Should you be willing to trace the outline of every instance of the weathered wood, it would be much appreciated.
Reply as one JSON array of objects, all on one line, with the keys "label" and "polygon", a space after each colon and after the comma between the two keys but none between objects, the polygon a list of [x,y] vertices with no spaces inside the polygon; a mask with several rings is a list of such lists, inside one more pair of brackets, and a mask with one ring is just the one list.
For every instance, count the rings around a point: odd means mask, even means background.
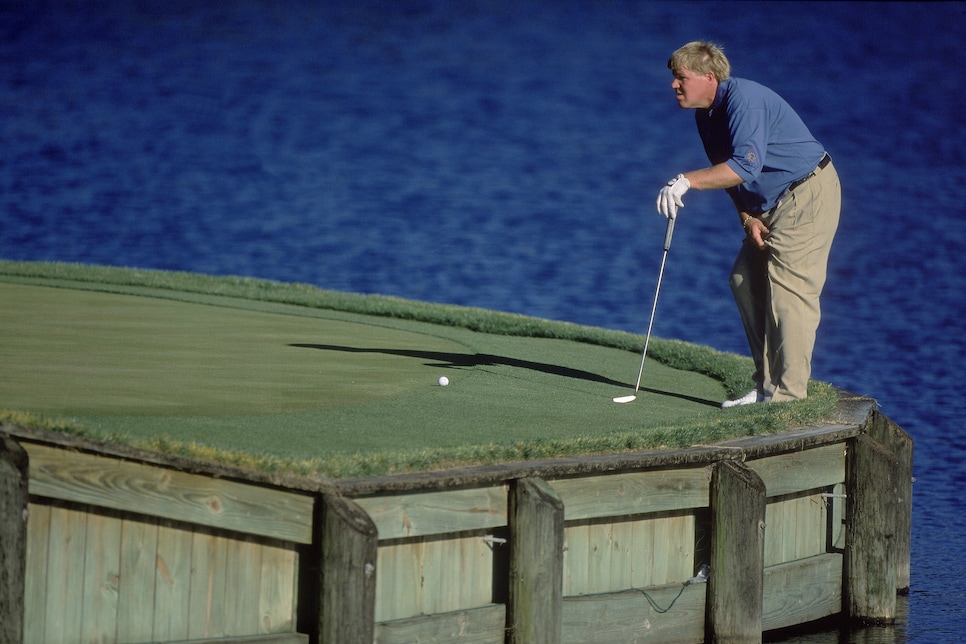
[{"label": "weathered wood", "polygon": [[[309,640],[307,635],[296,633],[280,633],[278,634],[255,635],[249,636],[233,636],[217,638],[204,638],[203,644],[308,644]],[[194,639],[176,641],[166,640],[155,640],[148,644],[200,644],[198,640]]]},{"label": "weathered wood", "polygon": [[419,557],[418,544],[407,542],[399,544],[380,545],[378,551],[378,573],[376,583],[376,593],[375,620],[382,621],[408,618],[422,613],[419,592],[422,579],[422,566]]},{"label": "weathered wood", "polygon": [[30,459],[30,494],[197,524],[300,543],[310,543],[312,531],[313,497],[306,494],[277,490],[95,455],[70,451],[32,443],[23,443]]},{"label": "weathered wood", "polygon": [[762,627],[765,631],[789,627],[820,619],[840,613],[842,608],[842,588],[841,579],[843,563],[841,554],[830,553],[764,568],[764,585]]},{"label": "weathered wood", "polygon": [[757,474],[740,463],[725,460],[715,465],[711,481],[711,572],[708,585],[707,630],[710,642],[761,642],[762,620],[766,495],[765,485]]},{"label": "weathered wood", "polygon": [[298,556],[293,546],[284,545],[272,546],[262,546],[260,581],[262,585],[259,594],[259,622],[262,632],[279,633],[296,631],[298,592],[297,584],[298,574]]},{"label": "weathered wood", "polygon": [[319,641],[323,644],[371,644],[374,636],[374,628],[378,534],[375,524],[359,506],[350,500],[333,495],[324,495],[318,537],[318,546],[321,550],[319,628]]},{"label": "weathered wood", "polygon": [[911,564],[911,545],[913,486],[913,461],[914,445],[911,436],[884,415],[877,411],[872,416],[872,421],[868,426],[869,435],[894,454],[898,461],[898,466],[896,487],[897,491],[896,543],[897,591],[907,591],[910,586]]},{"label": "weathered wood", "polygon": [[509,504],[509,596],[507,614],[508,641],[512,644],[555,644],[560,641],[561,631],[563,538],[564,534],[564,506],[552,487],[541,479],[521,479],[511,484]]},{"label": "weathered wood", "polygon": [[819,493],[803,494],[769,498],[766,508],[765,566],[770,566],[818,555],[826,552],[828,537],[828,500]]},{"label": "weathered wood", "polygon": [[631,644],[647,642],[676,643],[704,643],[704,615],[706,599],[706,585],[694,584],[682,589],[681,583],[631,590],[616,593],[569,597],[563,599],[563,622],[561,643],[583,644],[589,642],[605,642],[609,644]]},{"label": "weathered wood", "polygon": [[870,436],[860,435],[851,441],[849,449],[846,486],[849,491],[846,505],[845,602],[846,613],[851,619],[884,623],[894,623],[896,611],[898,524],[897,518],[900,499],[900,464],[895,455]]},{"label": "weathered wood", "polygon": [[0,642],[18,644],[24,640],[24,610],[27,546],[28,473],[29,466],[27,454],[17,442],[0,435]]},{"label": "weathered wood", "polygon": [[749,461],[745,464],[760,476],[765,484],[769,498],[833,485],[845,481],[845,443],[840,443],[802,451],[796,451]]},{"label": "weathered wood", "polygon": [[[827,548],[842,547],[855,540],[840,519],[856,514],[840,499],[827,499],[831,507],[816,514],[822,492],[845,493],[841,451],[834,443],[866,433],[897,456],[904,450],[911,465],[911,441],[888,422],[867,414],[863,423],[811,428],[692,449],[519,463],[356,481],[246,484],[244,473],[191,462],[185,472],[142,454],[134,459],[79,440],[30,437],[24,442],[64,452],[62,460],[40,470],[28,520],[24,590],[25,642],[63,639],[74,628],[86,640],[106,640],[113,631],[143,641],[176,639],[181,616],[157,613],[162,607],[183,606],[183,597],[172,592],[183,582],[184,546],[169,541],[168,527],[191,533],[189,640],[273,642],[275,635],[253,635],[269,627],[294,628],[295,607],[300,604],[299,619],[318,621],[320,641],[370,641],[362,631],[447,637],[454,625],[466,636],[481,616],[502,635],[524,603],[507,599],[511,567],[530,564],[533,575],[568,573],[568,594],[611,593],[562,599],[558,590],[560,641],[634,641],[639,637],[668,641],[705,625],[702,621],[661,631],[693,597],[689,587],[672,610],[635,625],[634,588],[669,585],[655,592],[676,592],[697,563],[712,562],[712,585],[727,577],[728,563],[711,557],[705,532],[713,524],[700,499],[712,496],[705,469],[720,461],[749,464],[767,484],[769,523],[807,520],[806,529],[790,527],[764,533],[773,545],[772,562],[813,554],[816,518],[825,526]],[[821,555],[764,569],[760,623],[765,629],[821,615],[835,605],[835,584],[828,579],[836,555]],[[531,530],[513,531],[514,516],[505,489],[522,477],[539,492],[545,479],[554,479],[543,491],[552,502],[524,501],[549,517],[556,502],[571,550],[582,538],[587,553],[555,551],[564,564],[538,565],[552,556],[545,539],[527,545]],[[238,501],[258,497],[255,509],[231,526],[216,516],[197,521],[188,514],[172,515],[161,502],[164,496],[175,497],[175,513],[192,506],[212,516],[211,508],[186,495],[198,487],[188,479],[157,479],[165,473],[198,477],[201,485],[237,484]],[[268,517],[276,504],[260,491],[298,495],[307,502],[302,543],[312,542],[318,553],[292,544]],[[390,553],[398,554],[397,580],[371,596],[340,580],[367,574],[383,585]],[[367,496],[341,514],[314,502],[315,495],[338,489]],[[325,558],[326,546],[337,560],[344,554],[339,538],[359,551],[369,547],[374,568]],[[84,548],[82,566],[64,566],[74,547],[113,542],[116,555]],[[417,602],[377,625],[372,616],[402,595]],[[732,583],[732,590],[714,594],[729,602],[746,603],[748,584]],[[579,627],[593,632],[578,640],[568,631],[574,603],[582,603]],[[854,399],[847,424],[875,405],[865,399]],[[130,488],[136,499],[117,509],[100,497],[117,497]],[[490,530],[510,540],[507,544],[480,545]],[[486,579],[467,593],[460,579]],[[135,619],[155,624],[149,635],[135,627]],[[305,635],[282,633],[280,641],[305,641]],[[601,635],[609,628],[627,634],[627,640]],[[335,615],[341,625],[325,631],[325,618]],[[253,561],[256,569],[230,572],[230,568]],[[738,495],[722,512],[731,512],[742,503]],[[513,557],[514,543],[532,556]],[[552,633],[544,639],[521,636],[518,641],[553,641]],[[254,634],[233,639],[240,625]],[[124,470],[128,466],[150,469],[147,474]],[[756,544],[744,540],[739,548],[754,551]],[[364,530],[366,509],[376,515]],[[712,603],[711,585],[705,587],[709,612]],[[257,536],[238,540],[233,530]],[[540,607],[526,606],[531,615],[542,615]],[[325,524],[339,537],[325,538]],[[156,549],[148,553],[153,528]],[[81,591],[74,582],[83,569]]]},{"label": "weathered wood", "polygon": [[146,521],[125,519],[122,523],[122,528],[119,589],[118,594],[118,617],[117,640],[124,642],[138,642],[151,640],[152,636],[158,530],[157,520]]},{"label": "weathered wood", "polygon": [[115,514],[89,513],[86,522],[84,575],[83,602],[82,612],[84,616],[83,631],[89,641],[102,642],[112,641],[117,630],[118,600],[120,578],[121,520]]},{"label": "weathered wood", "polygon": [[689,578],[694,570],[695,517],[691,512],[650,514],[629,520],[614,520],[598,519],[565,525],[564,579],[564,595],[582,595],[592,593],[616,592],[631,588],[659,586]]},{"label": "weathered wood", "polygon": [[86,505],[30,503],[27,585],[31,607],[25,641],[73,641],[79,632],[92,641],[148,641],[152,638],[169,641],[222,637],[232,633],[275,633],[295,630],[297,556],[294,544],[206,534],[178,523],[148,519],[119,512],[103,512]]},{"label": "weathered wood", "polygon": [[26,552],[26,574],[24,598],[24,642],[47,642],[45,615],[46,611],[47,577],[47,566],[50,535],[51,509],[49,505],[31,503],[27,506],[29,514],[27,524],[28,538]]},{"label": "weathered wood", "polygon": [[367,513],[378,528],[380,540],[451,533],[461,531],[482,530],[505,526],[507,521],[507,488],[503,485],[498,486],[403,495],[361,498],[353,500]]},{"label": "weathered wood", "polygon": [[156,561],[153,638],[167,640],[177,640],[188,639],[189,625],[189,591],[190,586],[192,533],[169,522],[159,524]]},{"label": "weathered wood", "polygon": [[832,495],[826,499],[828,521],[827,546],[826,551],[844,553],[846,534],[845,511],[847,494],[844,482],[832,487],[828,493]]},{"label": "weathered wood", "polygon": [[381,541],[379,546],[375,620],[379,622],[411,618],[418,615],[462,610],[484,606],[493,601],[494,549],[506,549],[506,544],[489,544],[480,533],[470,535],[460,533],[439,538],[422,537],[385,543]]},{"label": "weathered wood", "polygon": [[84,559],[86,526],[88,515],[84,510],[67,507],[54,507],[51,512],[50,533],[47,570],[46,618],[46,636],[49,641],[66,641],[82,630],[84,608],[80,599],[83,593],[84,577],[83,563]]},{"label": "weathered wood", "polygon": [[506,607],[502,604],[491,604],[484,607],[399,620],[376,623],[374,644],[411,644],[415,642],[458,642],[462,644],[504,644],[505,638]]},{"label": "weathered wood", "polygon": [[695,508],[707,506],[708,492],[708,478],[703,468],[694,467],[686,469],[663,469],[639,472],[553,480],[549,481],[563,501],[565,508],[565,520],[569,521],[611,516],[620,516]]},{"label": "weathered wood", "polygon": [[220,636],[227,632],[229,627],[223,605],[226,594],[227,568],[237,563],[228,561],[229,539],[224,536],[203,531],[196,531],[193,537],[192,550],[192,567],[189,612],[189,639],[202,639]]},{"label": "weathered wood", "polygon": [[261,568],[260,555],[261,550],[257,544],[247,539],[231,539],[228,543],[228,562],[237,562],[236,565],[229,565],[226,571],[226,582],[223,609],[226,614],[226,622],[229,626],[229,633],[261,633],[258,612],[259,608],[260,572]]}]

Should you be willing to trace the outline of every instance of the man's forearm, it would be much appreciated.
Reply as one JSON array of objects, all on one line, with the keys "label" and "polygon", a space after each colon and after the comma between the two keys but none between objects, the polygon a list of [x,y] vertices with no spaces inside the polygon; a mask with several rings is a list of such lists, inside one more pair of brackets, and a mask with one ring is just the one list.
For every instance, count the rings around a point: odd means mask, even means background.
[{"label": "man's forearm", "polygon": [[686,173],[684,175],[689,181],[691,189],[704,190],[723,189],[739,185],[745,181],[725,163],[721,163],[711,167]]}]

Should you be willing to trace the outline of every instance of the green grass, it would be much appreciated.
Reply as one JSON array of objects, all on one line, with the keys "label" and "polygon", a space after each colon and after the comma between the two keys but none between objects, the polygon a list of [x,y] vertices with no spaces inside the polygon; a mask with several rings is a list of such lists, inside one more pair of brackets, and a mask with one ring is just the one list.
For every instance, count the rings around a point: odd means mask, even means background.
[{"label": "green grass", "polygon": [[[233,407],[212,413],[219,391],[180,389],[177,411],[139,407],[137,388],[123,389],[124,379],[116,379],[110,394],[94,389],[87,395],[102,408],[83,415],[58,416],[55,397],[24,409],[21,401],[43,394],[41,382],[2,386],[0,419],[6,422],[267,471],[322,477],[365,476],[464,465],[705,444],[737,436],[771,433],[820,421],[830,413],[836,398],[833,387],[813,381],[809,400],[721,411],[700,402],[749,389],[750,359],[687,343],[653,337],[649,349],[646,391],[635,405],[613,405],[606,396],[618,395],[638,363],[643,336],[474,308],[416,302],[398,298],[327,291],[312,286],[255,279],[79,265],[0,261],[0,283],[63,287],[65,303],[70,292],[84,291],[149,296],[133,323],[138,332],[136,356],[184,354],[178,360],[202,360],[191,370],[238,369],[236,352],[245,353],[263,382],[287,378],[302,381],[314,364],[334,365],[352,372],[312,375],[311,384],[331,397],[323,402],[297,391],[274,410],[280,396],[258,399],[258,392],[222,392]],[[236,343],[229,334],[188,348],[166,343],[165,329],[197,316],[228,320],[246,330]],[[72,351],[71,325],[64,325],[62,336],[31,344],[37,361],[55,364],[59,351]],[[278,360],[255,340],[269,334],[311,340],[286,344],[285,360]],[[429,371],[445,368],[454,384],[446,388],[423,386]],[[177,370],[151,372],[160,389],[179,387]],[[83,337],[95,345],[85,361],[111,344],[109,335]],[[473,434],[467,416],[484,418],[490,434]],[[365,368],[366,388],[339,386]],[[265,426],[285,429],[276,444],[266,445]],[[667,392],[688,391],[698,400],[668,402]],[[104,332],[137,335],[121,319]],[[367,349],[353,348],[352,335],[362,329]],[[212,370],[210,381],[243,386]],[[338,430],[363,425],[372,429],[371,444],[364,432]],[[121,363],[128,374],[138,374],[139,363]],[[89,384],[82,378],[64,382],[73,387]],[[309,334],[323,330],[326,344]],[[118,409],[104,414],[105,399]],[[92,307],[90,325],[97,323],[97,307]],[[338,448],[313,448],[325,440]],[[154,307],[158,301],[172,301],[170,307]],[[361,392],[372,401],[352,400]],[[96,374],[96,361],[85,368]]]}]

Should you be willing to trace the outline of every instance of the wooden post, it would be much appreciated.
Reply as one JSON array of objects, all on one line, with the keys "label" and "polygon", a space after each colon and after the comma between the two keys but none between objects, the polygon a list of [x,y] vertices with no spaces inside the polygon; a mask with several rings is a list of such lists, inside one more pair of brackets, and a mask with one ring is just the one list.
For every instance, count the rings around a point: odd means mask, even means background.
[{"label": "wooden post", "polygon": [[766,495],[765,485],[757,474],[742,464],[732,461],[723,461],[715,464],[711,478],[710,501],[712,521],[711,538],[711,570],[709,579],[706,618],[706,639],[710,642],[746,643],[762,641],[762,608],[764,577],[764,546]]},{"label": "wooden post", "polygon": [[851,620],[889,624],[894,622],[896,613],[897,560],[897,511],[899,500],[900,463],[894,454],[868,435],[859,435],[850,442],[846,472],[846,545],[844,561],[844,609]]},{"label": "wooden post", "polygon": [[28,458],[24,449],[13,440],[0,436],[0,642],[18,644],[23,641],[26,549],[26,517],[28,497]]},{"label": "wooden post", "polygon": [[905,431],[884,415],[876,411],[868,428],[869,435],[894,454],[898,460],[896,488],[897,495],[896,538],[897,591],[907,592],[910,586],[911,570],[911,554],[913,459],[913,440]]},{"label": "wooden post", "polygon": [[564,507],[560,498],[552,487],[541,479],[517,479],[511,486],[508,505],[509,543],[509,587],[507,613],[508,642],[512,644],[555,644],[562,640]]},{"label": "wooden post", "polygon": [[319,630],[319,641],[323,644],[371,644],[374,638],[375,620],[376,571],[378,540],[377,528],[368,515],[354,502],[339,496],[327,494],[322,496],[321,524],[319,528],[321,552]]}]

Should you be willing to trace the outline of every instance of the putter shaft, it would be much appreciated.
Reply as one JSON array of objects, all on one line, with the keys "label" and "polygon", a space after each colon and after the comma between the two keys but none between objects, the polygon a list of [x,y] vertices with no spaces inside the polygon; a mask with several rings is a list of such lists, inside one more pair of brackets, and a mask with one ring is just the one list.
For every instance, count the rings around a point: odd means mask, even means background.
[{"label": "putter shaft", "polygon": [[657,283],[653,300],[641,361],[639,372],[634,391],[634,396],[619,397],[614,399],[615,402],[629,402],[633,400],[639,390],[648,348],[651,333],[654,321],[655,315],[669,248],[671,241],[675,219],[669,218],[667,224],[662,257]]}]

